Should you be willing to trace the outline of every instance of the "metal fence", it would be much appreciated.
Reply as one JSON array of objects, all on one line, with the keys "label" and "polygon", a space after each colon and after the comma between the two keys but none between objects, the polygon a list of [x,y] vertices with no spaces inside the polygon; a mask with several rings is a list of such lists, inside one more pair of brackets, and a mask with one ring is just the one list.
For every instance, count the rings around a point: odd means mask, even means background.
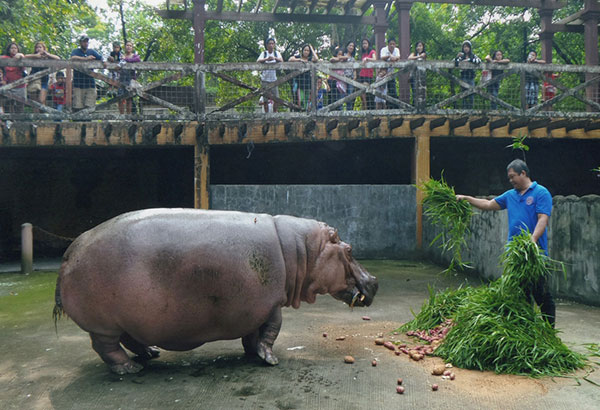
[{"label": "metal fence", "polygon": [[[599,93],[600,67],[541,64],[479,64],[462,63],[457,68],[453,62],[431,61],[352,63],[281,63],[277,64],[241,63],[218,64],[132,63],[126,65],[85,62],[0,59],[0,67],[22,67],[25,75],[19,80],[0,86],[0,120],[54,120],[69,121],[106,120],[152,120],[211,121],[270,118],[300,118],[304,117],[418,114],[451,115],[482,115],[544,117],[594,118],[600,115]],[[42,70],[32,73],[31,67]],[[86,89],[81,81],[91,85]]]}]

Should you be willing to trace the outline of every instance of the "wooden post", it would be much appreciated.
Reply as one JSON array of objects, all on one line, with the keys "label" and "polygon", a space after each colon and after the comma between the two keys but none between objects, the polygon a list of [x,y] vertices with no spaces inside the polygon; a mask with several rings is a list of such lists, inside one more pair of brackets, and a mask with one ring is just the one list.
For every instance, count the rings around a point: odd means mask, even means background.
[{"label": "wooden post", "polygon": [[209,178],[210,170],[209,155],[210,149],[208,144],[196,142],[194,156],[194,207],[197,209],[210,209],[209,186]]},{"label": "wooden post", "polygon": [[[396,2],[396,8],[398,12],[398,24],[399,34],[398,43],[401,59],[406,60],[410,54],[411,43],[410,32],[410,11],[413,3]],[[409,103],[410,99],[409,74],[403,74],[399,76],[399,100]]]},{"label": "wooden post", "polygon": [[199,116],[203,116],[205,114],[206,106],[205,77],[205,72],[198,69],[195,74],[195,100],[196,112]]},{"label": "wooden post", "polygon": [[[419,186],[424,182],[430,179],[430,131],[428,126],[422,126],[415,129],[415,147],[413,159],[413,163],[414,181],[415,185]],[[422,206],[423,194],[421,190],[417,188],[416,193],[416,250],[422,250],[423,230],[423,213]]]},{"label": "wooden post", "polygon": [[194,39],[194,63],[199,64],[203,64],[204,62],[205,40],[204,42],[205,21],[206,23],[205,14],[205,0],[193,0],[193,17]]},{"label": "wooden post", "polygon": [[[586,0],[584,7],[585,12],[582,16],[584,24],[584,36],[585,58],[585,65],[597,66],[599,62],[598,43],[598,22],[600,15],[600,6],[596,0]],[[598,84],[586,88],[586,97],[593,101],[598,101]],[[586,74],[586,81],[589,81],[596,76],[592,74]],[[588,105],[586,110],[591,111],[594,110]]]},{"label": "wooden post", "polygon": [[386,42],[385,36],[388,25],[385,9],[386,2],[378,1],[374,3],[375,11],[375,16],[376,22],[374,26],[375,38],[375,46],[376,54],[377,58],[380,58],[380,53],[381,49],[385,46]]},{"label": "wooden post", "polygon": [[66,69],[66,73],[65,80],[66,78],[65,93],[65,103],[66,107],[70,109],[72,106],[72,90],[73,86],[72,82],[73,78],[73,70],[72,68],[68,68]]},{"label": "wooden post", "polygon": [[30,223],[25,223],[21,225],[21,274],[28,274],[33,272],[33,249],[32,226]]},{"label": "wooden post", "polygon": [[548,63],[552,63],[552,52],[553,48],[552,44],[553,40],[553,33],[550,29],[552,24],[553,9],[543,9],[542,7],[539,11],[541,26],[541,31],[539,35],[541,46],[541,58]]}]

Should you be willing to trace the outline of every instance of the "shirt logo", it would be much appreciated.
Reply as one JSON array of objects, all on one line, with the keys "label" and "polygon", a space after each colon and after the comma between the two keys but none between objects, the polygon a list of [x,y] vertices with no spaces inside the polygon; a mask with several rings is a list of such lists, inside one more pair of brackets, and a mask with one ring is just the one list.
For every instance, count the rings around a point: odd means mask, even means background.
[{"label": "shirt logo", "polygon": [[532,205],[534,201],[534,200],[533,196],[528,196],[526,199],[526,204],[528,205]]}]

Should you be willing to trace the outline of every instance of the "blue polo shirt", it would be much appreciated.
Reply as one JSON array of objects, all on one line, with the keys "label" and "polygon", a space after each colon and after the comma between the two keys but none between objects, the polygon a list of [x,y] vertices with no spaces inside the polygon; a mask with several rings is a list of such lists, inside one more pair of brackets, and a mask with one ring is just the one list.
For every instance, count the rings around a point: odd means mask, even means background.
[{"label": "blue polo shirt", "polygon": [[[73,70],[73,87],[78,88],[95,88],[95,82],[94,78],[77,70]],[[96,60],[103,61],[102,57],[99,53],[92,49],[87,48],[85,52],[80,48],[78,48],[72,51],[71,56],[86,57],[90,55],[94,56]]]},{"label": "blue polo shirt", "polygon": [[[508,242],[514,236],[519,235],[523,229],[528,229],[532,234],[538,221],[538,214],[547,214],[550,218],[552,207],[552,198],[548,190],[534,181],[529,188],[521,195],[516,189],[512,189],[493,199],[499,204],[501,209],[507,209],[509,226],[508,235]],[[547,253],[548,251],[547,228],[538,240],[538,245]]]}]

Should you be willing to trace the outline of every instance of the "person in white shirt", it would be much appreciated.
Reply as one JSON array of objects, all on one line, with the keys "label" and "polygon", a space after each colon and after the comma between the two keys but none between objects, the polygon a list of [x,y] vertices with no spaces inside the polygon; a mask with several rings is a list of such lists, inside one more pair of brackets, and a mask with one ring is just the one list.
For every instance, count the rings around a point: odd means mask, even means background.
[{"label": "person in white shirt", "polygon": [[[268,38],[265,42],[266,50],[262,52],[257,60],[258,63],[273,64],[283,61],[281,54],[275,50],[275,40],[272,38]],[[276,70],[263,70],[261,73],[261,88],[269,85],[277,80]],[[269,112],[269,101],[272,98],[268,95],[263,95],[264,112]],[[278,87],[274,87],[269,90],[272,95],[276,97],[279,97]],[[277,102],[273,100],[272,111],[277,112]]]},{"label": "person in white shirt", "polygon": [[[388,45],[382,48],[380,52],[380,59],[384,61],[391,62],[395,62],[400,60],[400,54],[399,50],[396,46],[396,41],[392,38],[388,38]],[[387,82],[388,92],[388,96],[398,99],[398,95],[396,87],[396,77]],[[400,107],[396,104],[392,103],[388,103],[387,107],[392,109]]]}]

